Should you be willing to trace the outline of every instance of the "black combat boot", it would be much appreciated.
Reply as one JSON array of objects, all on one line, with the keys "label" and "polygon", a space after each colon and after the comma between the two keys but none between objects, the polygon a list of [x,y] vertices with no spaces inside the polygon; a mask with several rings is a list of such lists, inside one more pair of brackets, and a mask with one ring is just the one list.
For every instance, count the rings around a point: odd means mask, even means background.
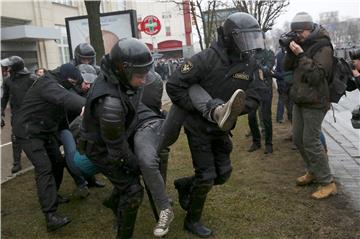
[{"label": "black combat boot", "polygon": [[194,176],[190,176],[192,177],[186,177],[175,180],[174,183],[175,189],[177,189],[178,193],[178,197],[180,206],[185,210],[187,211],[189,206],[189,200],[191,188],[194,178]]},{"label": "black combat boot", "polygon": [[100,188],[105,187],[105,184],[102,182],[98,180],[97,180],[95,176],[91,176],[91,177],[86,178],[86,180],[88,183],[87,187],[91,188],[92,187]]},{"label": "black combat boot", "polygon": [[71,222],[71,221],[69,218],[61,216],[54,212],[52,213],[46,213],[45,215],[47,226],[47,230],[49,231],[53,231],[58,229],[62,227]]},{"label": "black combat boot", "polygon": [[269,145],[265,145],[265,149],[264,154],[269,154],[273,153],[273,149],[272,145],[268,144]]},{"label": "black combat boot", "polygon": [[253,143],[247,151],[249,152],[253,152],[261,148],[261,145],[256,143]]},{"label": "black combat boot", "polygon": [[22,168],[20,164],[14,164],[11,170],[11,173],[14,174],[20,171]]},{"label": "black combat boot", "polygon": [[16,139],[14,135],[12,135],[12,140],[13,158],[13,166],[11,170],[11,173],[14,174],[18,172],[22,169],[21,164],[21,148]]},{"label": "black combat boot", "polygon": [[200,221],[202,215],[202,211],[205,203],[207,194],[210,190],[212,186],[212,184],[204,184],[202,185],[194,186],[192,190],[191,190],[189,207],[184,223],[184,229],[192,233],[197,236],[202,238],[206,238],[210,237],[213,233],[212,230],[202,224]]}]

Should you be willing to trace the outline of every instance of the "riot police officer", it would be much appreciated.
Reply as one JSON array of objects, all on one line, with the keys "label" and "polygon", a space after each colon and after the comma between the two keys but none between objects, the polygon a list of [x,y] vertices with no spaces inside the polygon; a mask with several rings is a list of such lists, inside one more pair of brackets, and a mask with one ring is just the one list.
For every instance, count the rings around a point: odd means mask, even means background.
[{"label": "riot police officer", "polygon": [[114,211],[117,215],[117,237],[122,239],[131,238],[133,233],[137,212],[143,197],[143,188],[140,183],[139,170],[136,162],[136,158],[129,144],[128,139],[134,132],[136,126],[137,110],[141,97],[141,93],[139,87],[145,83],[145,78],[153,63],[153,59],[149,49],[145,44],[134,38],[126,38],[120,40],[114,45],[109,54],[104,56],[101,63],[101,70],[102,74],[98,77],[90,91],[87,99],[81,132],[80,148],[110,181],[114,186],[112,197],[113,201],[117,202]]},{"label": "riot police officer", "polygon": [[[17,56],[12,56],[8,58],[6,66],[9,70],[10,74],[10,78],[6,78],[3,84],[3,95],[1,101],[1,111],[2,121],[5,114],[6,105],[10,99],[11,114],[12,112],[11,120],[11,124],[13,127],[13,120],[17,112],[20,108],[24,97],[27,91],[31,86],[35,80],[36,76],[30,73],[24,65],[24,61],[21,57]],[[13,174],[21,170],[21,148],[14,134],[12,132],[11,138],[12,142],[13,156],[13,166],[11,170]]]},{"label": "riot police officer", "polygon": [[79,72],[73,65],[68,63],[63,65],[55,71],[48,71],[46,76],[37,79],[26,93],[21,107],[17,112],[14,118],[14,133],[22,148],[27,156],[34,166],[37,191],[42,210],[45,215],[48,231],[55,230],[69,223],[71,219],[58,215],[56,212],[58,204],[61,198],[59,198],[57,192],[62,181],[64,165],[56,138],[56,134],[60,121],[65,115],[65,111],[73,111],[79,115],[86,101],[81,97],[72,93],[68,90],[76,84],[80,84],[82,80]]},{"label": "riot police officer", "polygon": [[178,179],[173,183],[178,191],[180,204],[187,213],[184,223],[184,228],[190,232],[200,237],[208,237],[212,235],[212,230],[203,225],[200,221],[207,194],[213,186],[225,183],[231,175],[232,168],[229,156],[232,149],[232,144],[229,134],[229,129],[224,131],[220,129],[218,125],[209,121],[203,117],[199,111],[194,111],[194,105],[189,97],[188,90],[191,85],[198,84],[209,93],[213,100],[209,101],[208,107],[213,108],[227,101],[238,88],[246,91],[245,108],[242,114],[247,113],[257,108],[261,99],[259,92],[266,87],[261,79],[261,75],[252,52],[264,48],[263,35],[258,23],[254,17],[246,13],[236,13],[229,16],[222,27],[218,28],[219,40],[212,43],[211,47],[195,55],[184,63],[171,77],[167,84],[167,91],[173,103],[190,112],[187,116],[184,125],[187,136],[195,170],[195,176]]},{"label": "riot police officer", "polygon": [[93,66],[98,74],[100,73],[100,68],[97,64],[96,66],[96,54],[95,50],[92,45],[91,45],[88,43],[81,43],[75,47],[74,54],[74,59],[73,63],[76,67],[77,66],[81,64],[88,64]]}]

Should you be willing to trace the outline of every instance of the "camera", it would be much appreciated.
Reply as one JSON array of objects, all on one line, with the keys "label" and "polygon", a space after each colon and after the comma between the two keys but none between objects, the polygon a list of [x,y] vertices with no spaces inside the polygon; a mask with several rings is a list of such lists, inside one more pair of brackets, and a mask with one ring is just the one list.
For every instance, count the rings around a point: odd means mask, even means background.
[{"label": "camera", "polygon": [[289,33],[285,33],[280,36],[279,43],[281,47],[288,47],[291,41],[296,41],[297,37],[298,37],[296,33],[294,32],[287,32]]},{"label": "camera", "polygon": [[350,50],[349,53],[350,59],[353,60],[360,59],[360,49],[353,49],[355,50]]}]

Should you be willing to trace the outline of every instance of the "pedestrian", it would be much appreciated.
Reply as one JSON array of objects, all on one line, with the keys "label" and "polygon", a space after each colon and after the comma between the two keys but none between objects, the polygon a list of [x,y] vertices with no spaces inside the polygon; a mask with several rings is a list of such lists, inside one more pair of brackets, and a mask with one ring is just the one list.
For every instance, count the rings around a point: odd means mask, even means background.
[{"label": "pedestrian", "polygon": [[3,88],[3,95],[1,99],[1,111],[2,127],[6,126],[5,125],[5,112],[8,101],[10,101],[12,134],[11,133],[11,137],[13,154],[13,166],[10,173],[15,174],[21,170],[21,154],[22,150],[20,145],[14,133],[14,119],[22,104],[25,94],[35,81],[36,77],[35,75],[30,73],[25,66],[24,60],[18,56],[10,56],[7,61],[2,60],[2,66],[8,67],[9,78],[4,79]]},{"label": "pedestrian", "polygon": [[57,209],[59,203],[68,201],[58,195],[58,190],[62,181],[64,164],[57,141],[56,135],[60,121],[64,117],[66,111],[73,111],[80,115],[85,102],[83,98],[72,93],[68,89],[72,88],[75,84],[80,84],[82,80],[79,71],[71,64],[63,64],[57,72],[48,71],[47,75],[37,79],[27,92],[25,96],[21,107],[18,111],[14,119],[14,133],[25,153],[34,166],[37,191],[42,211],[45,216],[48,231],[55,230],[62,227],[70,222],[70,218],[61,216],[56,213]]},{"label": "pedestrian", "polygon": [[[274,54],[270,49],[266,49],[258,52],[257,57],[263,73],[264,75],[264,81],[266,85],[266,89],[261,96],[261,101],[259,109],[260,120],[263,124],[264,133],[265,137],[265,147],[264,154],[271,154],[273,151],[272,138],[273,134],[272,129],[272,114],[271,110],[272,106],[272,95],[273,97],[272,82],[273,82],[272,77],[273,76],[272,69],[275,63],[275,59]],[[247,152],[252,152],[257,150],[261,148],[261,136],[258,123],[257,116],[256,114],[257,110],[248,113],[248,122],[250,130],[252,137],[252,144]]]},{"label": "pedestrian", "polygon": [[[78,67],[81,65],[89,65],[93,67],[96,71],[96,74],[99,75],[101,71],[100,72],[100,68],[96,63],[96,52],[94,48],[91,44],[87,43],[81,43],[75,47],[74,54],[74,58],[71,63]],[[88,81],[83,81],[83,83],[79,86],[75,87],[74,89],[78,94],[82,96],[87,95],[87,93],[90,88],[89,88],[92,83],[86,82]],[[99,180],[94,176],[90,177],[87,177],[86,179],[88,183],[88,187],[94,187],[101,188],[105,186],[105,184]],[[85,66],[82,67],[85,68]],[[89,69],[86,70],[89,71]]]},{"label": "pedestrian", "polygon": [[245,106],[242,113],[247,113],[257,108],[261,98],[259,92],[265,87],[264,83],[260,78],[260,71],[257,65],[253,52],[264,47],[263,35],[256,19],[247,13],[236,13],[229,16],[222,27],[218,29],[219,39],[212,43],[211,47],[195,55],[190,59],[185,61],[170,78],[166,86],[167,92],[172,102],[180,108],[188,111],[184,125],[189,144],[196,176],[177,179],[174,183],[179,195],[180,206],[187,212],[184,222],[184,229],[200,237],[209,237],[213,234],[212,230],[200,222],[207,195],[213,185],[219,185],[224,183],[229,179],[232,169],[229,156],[232,149],[232,144],[229,134],[230,129],[234,127],[234,124],[227,126],[225,130],[220,129],[215,120],[211,122],[203,116],[200,111],[196,111],[189,96],[189,88],[195,84],[199,84],[213,99],[208,102],[208,106],[221,105],[226,101],[230,99],[236,90],[241,89],[246,92]]},{"label": "pedestrian", "polygon": [[[90,177],[86,178],[84,176],[76,165],[74,159],[76,151],[76,143],[74,138],[69,128],[69,124],[79,115],[71,112],[66,112],[66,114],[58,127],[58,131],[57,135],[59,140],[63,147],[66,165],[69,173],[73,179],[77,187],[77,194],[82,198],[86,198],[90,193],[88,188],[89,184],[89,181],[94,181],[95,176]],[[85,99],[88,91],[90,87],[94,82],[97,77],[96,70],[91,65],[85,64],[81,64],[77,66],[82,78],[82,82],[69,90],[76,94],[77,94]]]},{"label": "pedestrian", "polygon": [[[333,59],[333,53],[328,32],[321,26],[313,22],[312,18],[307,12],[300,12],[296,14],[291,23],[291,31],[296,33],[297,38],[289,43],[284,63],[285,71],[293,71],[293,85],[290,93],[291,97],[294,102],[293,111],[293,140],[299,151],[304,161],[306,174],[300,177],[296,181],[297,185],[304,186],[316,181],[321,186],[310,196],[315,199],[321,199],[329,197],[337,192],[336,184],[329,168],[328,157],[326,152],[320,141],[321,125],[326,113],[330,106],[328,83],[332,71]],[[326,41],[328,45],[321,48],[317,48],[317,44],[322,44]]]},{"label": "pedestrian", "polygon": [[290,122],[292,121],[292,103],[290,99],[289,95],[291,84],[287,81],[285,79],[285,73],[283,63],[285,54],[285,50],[282,46],[277,53],[276,56],[276,64],[274,78],[275,76],[278,88],[278,99],[276,117],[276,122],[279,123],[285,123],[284,112],[286,108],[287,117]]},{"label": "pedestrian", "polygon": [[44,68],[38,68],[34,71],[36,76],[41,77],[45,75],[46,71],[46,69]]},{"label": "pedestrian", "polygon": [[111,197],[113,201],[117,201],[115,211],[117,220],[117,238],[125,239],[132,238],[134,228],[138,209],[141,203],[143,196],[143,188],[140,183],[140,171],[137,163],[137,159],[129,143],[129,137],[133,135],[135,131],[137,120],[137,111],[141,98],[141,92],[139,88],[145,83],[145,79],[148,72],[152,68],[153,60],[150,51],[146,45],[140,41],[134,38],[125,38],[118,41],[113,47],[110,52],[103,57],[101,64],[101,73],[95,82],[87,98],[80,139],[80,152],[85,154],[100,170],[110,181],[114,187],[113,192]]},{"label": "pedestrian", "polygon": [[353,79],[347,83],[347,91],[352,91],[356,89],[359,89],[360,91],[360,49],[355,49],[351,51],[350,50],[349,55],[351,60],[352,65],[352,69]]}]

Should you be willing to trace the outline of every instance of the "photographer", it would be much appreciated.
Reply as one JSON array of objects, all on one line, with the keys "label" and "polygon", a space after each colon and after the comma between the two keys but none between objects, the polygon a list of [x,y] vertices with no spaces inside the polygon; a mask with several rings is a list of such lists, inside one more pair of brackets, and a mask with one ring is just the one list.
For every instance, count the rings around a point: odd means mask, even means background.
[{"label": "photographer", "polygon": [[353,80],[349,80],[347,84],[347,91],[352,91],[356,89],[359,89],[360,91],[360,49],[357,49],[349,51],[350,58],[352,61],[352,68],[353,66],[352,72],[353,76]]},{"label": "photographer", "polygon": [[[330,170],[328,162],[328,157],[320,141],[321,129],[321,125],[325,115],[330,106],[328,82],[331,74],[333,63],[333,52],[328,32],[319,25],[314,23],[311,16],[303,11],[296,14],[291,23],[291,31],[297,35],[288,45],[284,63],[285,71],[293,71],[293,85],[290,92],[290,96],[294,102],[293,115],[293,139],[295,144],[298,148],[305,163],[306,174],[298,178],[296,182],[298,186],[304,186],[316,181],[321,186],[310,196],[315,199],[321,199],[326,198],[337,192],[337,188]],[[325,45],[319,49],[318,45]]]},{"label": "photographer", "polygon": [[[360,49],[357,49],[349,51],[350,58],[352,61],[352,65],[353,69],[352,70],[353,75],[353,79],[348,81],[347,86],[347,91],[353,91],[357,89],[359,89],[360,91]],[[358,105],[352,112],[352,117],[351,121],[353,128],[358,129],[360,129],[360,106]]]}]

